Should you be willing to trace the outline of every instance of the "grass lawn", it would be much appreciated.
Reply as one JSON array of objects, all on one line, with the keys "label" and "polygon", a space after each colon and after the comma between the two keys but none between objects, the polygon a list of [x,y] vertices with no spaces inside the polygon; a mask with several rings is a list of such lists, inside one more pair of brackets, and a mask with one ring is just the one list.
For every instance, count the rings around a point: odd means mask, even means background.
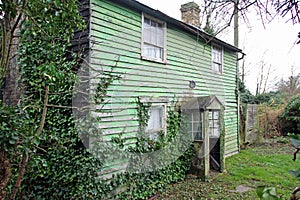
[{"label": "grass lawn", "polygon": [[[238,154],[230,157],[226,159],[226,172],[222,173],[214,173],[208,182],[204,182],[198,179],[192,178],[187,178],[183,181],[179,183],[169,185],[168,189],[164,192],[151,199],[176,199],[180,200],[187,199],[233,199],[242,200],[247,199],[251,200],[255,199],[259,199],[256,194],[256,188],[259,186],[271,186],[276,188],[277,193],[281,199],[288,199],[292,191],[296,186],[300,186],[300,181],[288,173],[288,170],[295,170],[300,168],[300,155],[297,161],[292,161],[293,148],[288,144],[281,143],[282,141],[286,141],[288,139],[277,138],[279,139],[271,139],[263,144],[249,147],[243,150]],[[240,191],[246,188],[250,190],[248,191],[244,192]]]}]

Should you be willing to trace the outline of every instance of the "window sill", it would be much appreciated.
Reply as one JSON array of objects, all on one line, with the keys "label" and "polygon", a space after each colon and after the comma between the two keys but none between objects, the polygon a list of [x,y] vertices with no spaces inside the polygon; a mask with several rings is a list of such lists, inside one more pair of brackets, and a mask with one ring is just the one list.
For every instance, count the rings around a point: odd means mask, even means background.
[{"label": "window sill", "polygon": [[214,74],[222,75],[223,73],[224,72],[220,72],[218,71],[212,70]]},{"label": "window sill", "polygon": [[152,58],[142,56],[141,59],[146,61],[155,62],[156,63],[167,64],[167,60],[160,60]]},{"label": "window sill", "polygon": [[209,136],[209,138],[213,139],[217,139],[221,137],[219,136]]}]

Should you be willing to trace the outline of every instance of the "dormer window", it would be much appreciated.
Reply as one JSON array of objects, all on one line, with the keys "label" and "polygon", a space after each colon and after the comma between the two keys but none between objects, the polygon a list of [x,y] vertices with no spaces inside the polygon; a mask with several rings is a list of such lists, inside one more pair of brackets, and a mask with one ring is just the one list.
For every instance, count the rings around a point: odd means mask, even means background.
[{"label": "dormer window", "polygon": [[165,62],[166,60],[166,23],[143,14],[142,17],[142,48],[141,55],[143,59],[161,62]]}]

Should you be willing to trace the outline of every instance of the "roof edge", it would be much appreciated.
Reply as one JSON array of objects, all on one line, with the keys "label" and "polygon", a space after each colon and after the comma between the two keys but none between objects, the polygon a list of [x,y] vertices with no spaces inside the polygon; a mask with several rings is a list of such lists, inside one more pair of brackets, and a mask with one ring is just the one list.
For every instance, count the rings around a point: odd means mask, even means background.
[{"label": "roof edge", "polygon": [[162,12],[158,10],[156,10],[146,5],[141,3],[136,0],[111,0],[109,1],[114,2],[120,5],[126,6],[126,7],[134,9],[138,11],[140,11],[152,16],[166,21],[166,22],[178,27],[197,36],[201,35],[202,40],[203,38],[206,43],[215,43],[223,46],[227,49],[234,52],[241,53],[243,54],[241,49],[238,48],[216,37],[205,32],[199,28],[188,24],[169,16]]}]

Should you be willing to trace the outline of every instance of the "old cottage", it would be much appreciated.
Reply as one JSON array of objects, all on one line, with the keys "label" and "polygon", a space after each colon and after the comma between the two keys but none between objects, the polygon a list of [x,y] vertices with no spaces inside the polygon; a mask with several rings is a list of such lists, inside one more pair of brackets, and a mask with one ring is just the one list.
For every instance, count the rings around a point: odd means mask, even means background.
[{"label": "old cottage", "polygon": [[[88,50],[84,52],[87,63],[91,70],[84,72],[90,76],[89,85],[90,93],[95,93],[98,73],[103,77],[104,71],[120,77],[116,79],[112,79],[107,89],[105,104],[101,105],[102,113],[97,115],[100,119],[99,124],[105,140],[121,135],[126,145],[134,145],[139,126],[137,99],[140,103],[149,105],[149,118],[144,132],[149,134],[149,138],[156,140],[159,134],[165,134],[168,126],[167,119],[167,111],[177,102],[188,121],[188,131],[194,141],[203,144],[202,151],[211,154],[205,156],[204,163],[206,176],[210,167],[218,169],[223,169],[225,158],[239,152],[237,76],[238,72],[237,61],[241,50],[225,42],[202,31],[199,27],[199,6],[194,3],[183,4],[181,8],[182,16],[182,21],[177,20],[134,0],[90,0],[81,2],[81,12],[88,22],[88,27],[83,35],[77,35],[81,44],[86,46]],[[124,166],[116,161],[113,170],[108,170],[107,173],[122,171]],[[91,143],[91,138],[87,138],[87,144]]]}]

